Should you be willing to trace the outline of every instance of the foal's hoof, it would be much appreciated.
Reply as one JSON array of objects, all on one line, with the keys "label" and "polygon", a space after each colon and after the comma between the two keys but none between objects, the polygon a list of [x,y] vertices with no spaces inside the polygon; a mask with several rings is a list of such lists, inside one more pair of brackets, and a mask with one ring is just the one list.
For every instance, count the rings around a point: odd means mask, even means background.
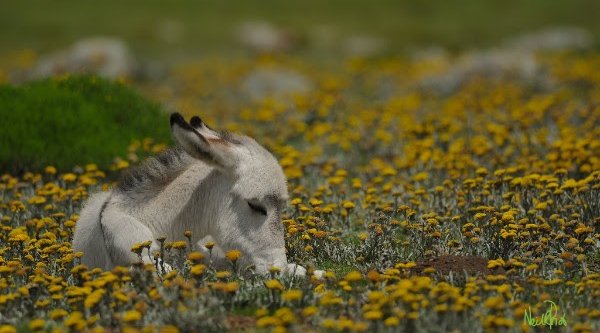
[{"label": "foal's hoof", "polygon": [[158,271],[164,274],[166,274],[172,271],[174,271],[173,270],[172,266],[168,264],[163,262],[161,264],[159,261],[159,266]]},{"label": "foal's hoof", "polygon": [[314,277],[318,280],[322,280],[326,271],[322,270],[317,270],[313,271],[313,277]]},{"label": "foal's hoof", "polygon": [[173,270],[172,266],[165,262],[161,259],[158,259],[158,263],[147,262],[146,265],[152,264],[154,267],[154,275],[159,278],[163,275],[167,274]]},{"label": "foal's hoof", "polygon": [[299,265],[292,263],[288,263],[287,266],[286,273],[298,277],[305,277],[306,275],[306,269],[303,267]]}]

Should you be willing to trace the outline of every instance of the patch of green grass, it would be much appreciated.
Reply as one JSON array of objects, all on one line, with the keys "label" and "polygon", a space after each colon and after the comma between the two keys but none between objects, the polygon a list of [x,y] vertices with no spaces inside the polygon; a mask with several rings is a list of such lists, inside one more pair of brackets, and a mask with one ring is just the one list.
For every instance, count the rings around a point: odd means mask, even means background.
[{"label": "patch of green grass", "polygon": [[323,270],[329,271],[333,271],[336,275],[338,277],[343,277],[348,273],[353,270],[357,270],[357,267],[352,265],[349,263],[347,264],[343,263],[339,263],[331,261],[326,261],[321,263],[320,262],[318,269]]},{"label": "patch of green grass", "polygon": [[261,307],[251,306],[246,306],[242,307],[235,307],[231,309],[230,314],[234,315],[243,316],[254,316],[256,312]]},{"label": "patch of green grass", "polygon": [[96,77],[82,76],[58,80],[44,80],[20,86],[0,85],[0,114],[3,124],[0,134],[0,171],[19,172],[27,170],[38,170],[48,165],[53,165],[62,170],[69,170],[76,165],[95,163],[105,168],[113,161],[114,157],[126,155],[128,146],[132,140],[151,136],[164,143],[170,140],[168,117],[157,105],[147,101],[132,89],[122,84],[114,83]]}]

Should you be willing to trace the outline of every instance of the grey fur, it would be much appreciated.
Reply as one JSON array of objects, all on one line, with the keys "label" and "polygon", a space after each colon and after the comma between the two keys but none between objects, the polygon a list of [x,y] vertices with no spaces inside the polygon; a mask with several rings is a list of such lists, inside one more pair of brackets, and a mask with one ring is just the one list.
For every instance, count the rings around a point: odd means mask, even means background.
[{"label": "grey fur", "polygon": [[118,184],[117,190],[121,193],[131,197],[139,193],[145,193],[169,183],[188,167],[193,162],[193,158],[186,153],[181,147],[175,146],[164,151],[156,156],[148,158],[144,162],[137,166],[132,168],[123,175]]}]

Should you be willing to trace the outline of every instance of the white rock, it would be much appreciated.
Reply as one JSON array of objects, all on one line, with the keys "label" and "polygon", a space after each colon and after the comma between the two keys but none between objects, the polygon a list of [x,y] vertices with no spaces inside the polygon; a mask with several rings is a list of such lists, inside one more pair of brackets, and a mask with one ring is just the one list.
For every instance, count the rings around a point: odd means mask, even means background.
[{"label": "white rock", "polygon": [[505,43],[505,48],[514,50],[518,50],[534,52],[547,51],[562,51],[576,49],[585,49],[590,47],[593,43],[593,35],[584,29],[576,27],[553,27],[529,33],[523,34],[507,40]]},{"label": "white rock", "polygon": [[244,46],[254,51],[262,53],[273,52],[277,52],[289,50],[293,44],[293,37],[287,32],[266,21],[249,21],[241,24],[237,31],[237,36],[240,43]]},{"label": "white rock", "polygon": [[472,78],[477,77],[485,77],[489,79],[495,80],[510,76],[526,82],[531,82],[537,79],[537,76],[540,71],[540,66],[536,60],[534,54],[530,52],[518,50],[500,49],[491,49],[487,50],[467,53],[460,57],[453,63],[448,71],[442,74],[427,76],[422,79],[421,84],[424,88],[434,90],[445,93],[449,93],[455,90]]},{"label": "white rock", "polygon": [[85,73],[94,74],[111,79],[115,79],[121,77],[129,77],[134,74],[135,64],[130,50],[126,43],[121,39],[106,37],[94,37],[83,39],[78,41],[68,48],[42,57],[31,73],[34,78],[45,77],[70,73]]},{"label": "white rock", "polygon": [[297,95],[305,95],[313,89],[313,85],[311,81],[303,75],[292,70],[275,68],[260,68],[251,72],[242,80],[241,89],[249,98],[256,101],[268,98],[273,98],[281,100]]},{"label": "white rock", "polygon": [[380,54],[384,50],[385,46],[385,41],[379,37],[367,35],[358,35],[347,38],[343,43],[342,48],[346,54],[350,56],[361,57],[369,57],[374,56]]},{"label": "white rock", "polygon": [[574,27],[556,27],[520,35],[507,40],[501,47],[465,53],[450,64],[450,68],[446,73],[426,76],[419,83],[423,88],[445,93],[453,92],[470,79],[479,76],[494,80],[508,77],[531,83],[546,85],[552,85],[552,79],[536,59],[536,53],[562,51],[572,49],[582,49],[590,47],[594,41],[591,34],[585,30]]}]

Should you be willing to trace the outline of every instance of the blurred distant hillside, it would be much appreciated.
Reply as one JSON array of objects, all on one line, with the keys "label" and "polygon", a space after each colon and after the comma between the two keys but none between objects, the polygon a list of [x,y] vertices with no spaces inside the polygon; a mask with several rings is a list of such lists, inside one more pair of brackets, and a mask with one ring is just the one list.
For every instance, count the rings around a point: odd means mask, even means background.
[{"label": "blurred distant hillside", "polygon": [[46,0],[29,1],[3,1],[0,17],[0,56],[17,50],[30,49],[36,52],[47,52],[63,47],[81,38],[93,35],[107,35],[121,38],[131,45],[137,54],[173,60],[201,55],[240,55],[247,50],[244,39],[261,38],[276,44],[286,51],[304,54],[335,54],[339,51],[358,52],[371,48],[381,48],[387,53],[410,51],[416,48],[439,47],[452,51],[474,48],[488,47],[516,34],[556,26],[577,26],[585,29],[594,36],[597,46],[600,33],[600,0],[503,0],[483,1],[479,0],[377,1],[328,1],[306,0],[279,1],[275,0],[253,1],[201,1],[111,0],[99,2],[75,0],[52,1]]}]

